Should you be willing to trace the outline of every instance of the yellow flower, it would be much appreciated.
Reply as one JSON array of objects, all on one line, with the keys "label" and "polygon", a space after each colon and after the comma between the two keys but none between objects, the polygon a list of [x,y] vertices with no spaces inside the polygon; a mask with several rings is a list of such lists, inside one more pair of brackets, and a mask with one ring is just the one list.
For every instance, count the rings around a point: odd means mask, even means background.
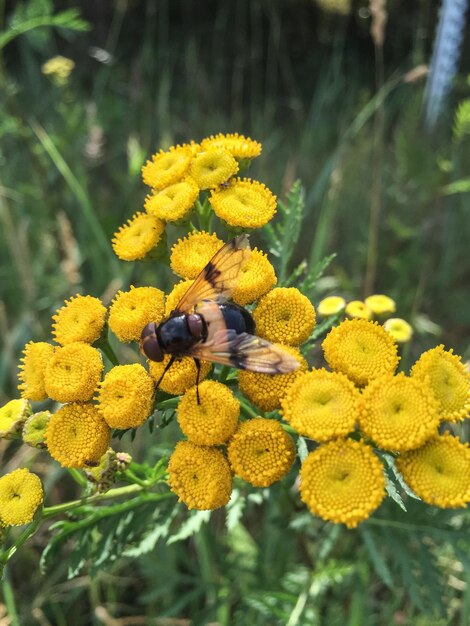
[{"label": "yellow flower", "polygon": [[109,426],[118,429],[136,428],[144,423],[152,411],[154,391],[154,381],[144,368],[140,364],[118,365],[111,369],[100,384],[97,401],[99,411]]},{"label": "yellow flower", "polygon": [[345,436],[354,430],[355,425],[359,418],[360,402],[360,394],[351,381],[345,376],[339,373],[328,372],[324,368],[301,374],[289,388],[281,403],[283,418],[300,434],[319,441],[325,441],[336,437]]},{"label": "yellow flower", "polygon": [[140,340],[142,330],[148,323],[153,322],[159,323],[162,320],[164,311],[164,293],[159,289],[152,287],[140,287],[136,288],[131,286],[129,291],[124,292],[120,291],[117,293],[109,309],[109,326],[118,339],[122,342],[136,341]]},{"label": "yellow flower", "polygon": [[192,279],[196,278],[218,250],[225,244],[219,239],[216,234],[210,234],[204,231],[192,231],[185,239],[180,239],[173,245],[170,258],[170,262],[172,270],[185,278]]},{"label": "yellow flower", "polygon": [[239,278],[235,289],[232,296],[233,301],[243,306],[253,303],[264,295],[276,284],[277,280],[274,268],[264,253],[255,247],[251,252],[246,263],[242,266]]},{"label": "yellow flower", "polygon": [[363,302],[358,300],[354,300],[349,302],[346,306],[345,311],[348,316],[352,318],[357,318],[369,320],[372,316],[372,312],[368,306]]},{"label": "yellow flower", "polygon": [[388,374],[377,378],[366,387],[362,395],[362,413],[359,421],[361,429],[367,437],[373,440],[375,444],[386,450],[405,451],[419,447],[436,432],[439,421],[438,406],[427,384],[407,376],[403,372],[395,376]]},{"label": "yellow flower", "polygon": [[396,343],[388,332],[377,323],[361,319],[354,319],[344,321],[329,332],[322,345],[325,358],[331,368],[345,374],[356,383],[360,385],[365,385],[371,380],[385,374],[394,374],[399,360]]},{"label": "yellow flower", "polygon": [[336,523],[344,523],[348,528],[353,528],[369,517],[382,501],[385,495],[385,481],[382,465],[370,446],[358,441],[339,439],[322,445],[308,455],[302,466],[300,474],[300,492],[301,498],[311,511],[326,520]]},{"label": "yellow flower", "polygon": [[129,261],[133,261],[143,259],[151,250],[155,248],[160,240],[165,228],[165,223],[153,215],[146,213],[137,212],[133,217],[116,232],[112,241],[112,246],[116,255],[122,260]]},{"label": "yellow flower", "polygon": [[325,317],[335,315],[345,309],[346,303],[343,297],[337,296],[330,296],[320,301],[317,307],[317,311],[321,316]]},{"label": "yellow flower", "polygon": [[180,441],[176,446],[174,451],[170,458],[168,466],[170,488],[189,509],[208,510],[216,509],[227,504],[230,498],[232,487],[232,477],[229,465],[223,454],[215,448],[198,446],[188,441]]},{"label": "yellow flower", "polygon": [[[159,388],[163,391],[172,395],[182,395],[188,389],[196,384],[197,370],[193,357],[184,357],[180,360],[175,361],[165,375],[160,384]],[[149,361],[149,367],[150,373],[154,380],[158,381],[171,357],[167,353],[162,362]],[[204,380],[211,367],[211,363],[201,361],[200,381]]]},{"label": "yellow flower", "polygon": [[14,435],[21,431],[23,425],[28,416],[31,414],[31,407],[29,403],[26,399],[15,399],[10,401],[0,409],[0,437],[7,437],[11,435]]},{"label": "yellow flower", "polygon": [[194,205],[199,194],[199,189],[196,183],[190,176],[185,179],[159,190],[148,196],[145,201],[145,208],[147,212],[166,222],[173,222],[181,220],[187,217]]},{"label": "yellow flower", "polygon": [[274,288],[262,298],[253,312],[253,316],[256,326],[256,334],[270,341],[291,345],[299,345],[308,339],[315,326],[316,317],[314,308],[310,301],[297,288]]},{"label": "yellow flower", "polygon": [[54,353],[54,347],[48,343],[42,342],[34,342],[30,341],[25,347],[23,352],[24,356],[20,360],[19,372],[18,377],[20,382],[18,388],[21,393],[22,398],[26,398],[33,401],[40,401],[47,398],[44,381],[44,374],[47,365]]},{"label": "yellow flower", "polygon": [[229,134],[224,134],[220,133],[203,139],[201,143],[201,150],[205,150],[222,148],[229,151],[236,159],[244,160],[245,159],[252,159],[260,155],[262,148],[260,143],[237,133]]},{"label": "yellow flower", "polygon": [[58,86],[62,86],[66,84],[71,73],[75,66],[74,61],[61,55],[57,55],[49,59],[41,66],[41,70],[44,75],[48,76],[53,83]]},{"label": "yellow flower", "polygon": [[231,226],[252,229],[262,227],[272,219],[276,211],[276,196],[261,182],[238,178],[231,181],[227,186],[212,191],[209,200],[212,207],[217,216]]},{"label": "yellow flower", "polygon": [[46,442],[48,450],[52,457],[59,462],[62,467],[68,467],[81,468],[99,463],[101,457],[106,451],[108,447],[111,433],[110,429],[96,407],[90,403],[70,403],[60,408],[50,419],[46,434]]},{"label": "yellow flower", "polygon": [[186,280],[182,280],[174,286],[171,292],[167,295],[165,305],[165,317],[168,317],[177,306],[189,288],[194,283],[194,279],[190,279]]},{"label": "yellow flower", "polygon": [[404,320],[400,318],[390,318],[384,322],[383,326],[392,336],[398,343],[405,343],[411,340],[413,332],[412,326]]},{"label": "yellow flower", "polygon": [[41,449],[46,447],[45,440],[45,436],[51,416],[51,412],[47,410],[32,414],[26,421],[23,426],[22,434],[23,442],[32,447]]},{"label": "yellow flower", "polygon": [[193,160],[190,167],[190,174],[200,189],[203,190],[216,187],[225,182],[232,176],[238,172],[239,167],[237,162],[230,152],[224,149],[212,149],[198,154]]},{"label": "yellow flower", "polygon": [[283,374],[272,375],[268,374],[262,374],[246,371],[239,371],[238,376],[239,387],[243,394],[254,404],[260,409],[267,412],[279,408],[281,404],[281,398],[283,398],[294,381],[298,378],[299,374],[307,369],[307,363],[297,348],[287,346],[280,344],[275,344],[284,351],[293,356],[299,362],[300,366],[296,371]]},{"label": "yellow flower", "polygon": [[427,503],[443,508],[455,508],[464,507],[470,500],[470,449],[468,443],[463,443],[449,433],[437,435],[426,442],[424,446],[404,454],[397,459],[396,463],[405,480],[415,493]]},{"label": "yellow flower", "polygon": [[160,151],[152,156],[152,161],[147,161],[142,168],[142,175],[144,183],[149,186],[156,189],[160,189],[170,185],[182,179],[187,173],[192,157],[192,148],[188,145],[173,146],[167,151]]},{"label": "yellow flower", "polygon": [[57,343],[64,345],[78,341],[92,344],[100,337],[105,323],[106,309],[99,299],[88,295],[84,296],[78,294],[67,301],[57,312],[53,317],[52,332]]},{"label": "yellow flower", "polygon": [[377,315],[390,314],[395,312],[396,308],[396,304],[394,300],[387,296],[382,294],[375,294],[365,298],[365,303],[373,313]]},{"label": "yellow flower", "polygon": [[27,468],[21,468],[13,471],[5,475],[0,478],[0,525],[7,526],[14,526],[27,524],[31,523],[37,510],[41,505],[43,501],[43,490],[41,482],[38,476],[32,473]]},{"label": "yellow flower", "polygon": [[411,369],[411,377],[424,381],[427,377],[433,393],[439,404],[440,416],[442,420],[455,422],[466,418],[470,410],[470,374],[458,355],[453,354],[453,350],[445,351],[443,344],[424,352]]},{"label": "yellow flower", "polygon": [[54,354],[48,363],[44,376],[45,386],[47,395],[52,399],[62,403],[89,400],[93,395],[99,383],[103,369],[103,361],[99,351],[85,343],[76,342],[57,348]]},{"label": "yellow flower", "polygon": [[295,447],[291,437],[286,433],[279,422],[275,420],[258,417],[242,423],[230,441],[228,447],[228,456],[230,464],[234,473],[255,487],[267,487],[284,477],[289,471],[295,459]]},{"label": "yellow flower", "polygon": [[221,383],[212,380],[208,380],[199,385],[200,404],[197,403],[196,386],[187,390],[179,402],[177,413],[178,422],[184,435],[192,442],[198,445],[206,445],[210,446],[222,444],[232,436],[236,428],[240,411],[240,403],[234,396],[230,389]]}]

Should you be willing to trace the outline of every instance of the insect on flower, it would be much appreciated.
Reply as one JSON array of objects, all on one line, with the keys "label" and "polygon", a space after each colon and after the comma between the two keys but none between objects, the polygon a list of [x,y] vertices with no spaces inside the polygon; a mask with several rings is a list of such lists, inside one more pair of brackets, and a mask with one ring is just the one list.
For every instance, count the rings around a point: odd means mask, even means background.
[{"label": "insect on flower", "polygon": [[218,251],[200,273],[170,316],[159,324],[152,322],[146,325],[142,331],[140,344],[142,352],[148,359],[161,362],[165,353],[172,355],[156,386],[158,387],[165,374],[177,358],[192,356],[196,364],[198,386],[201,360],[223,364],[236,368],[264,374],[282,374],[296,370],[300,366],[295,358],[278,347],[255,335],[255,323],[248,310],[228,300],[236,286],[242,268],[248,259],[251,252],[247,235],[241,235],[231,240]]}]

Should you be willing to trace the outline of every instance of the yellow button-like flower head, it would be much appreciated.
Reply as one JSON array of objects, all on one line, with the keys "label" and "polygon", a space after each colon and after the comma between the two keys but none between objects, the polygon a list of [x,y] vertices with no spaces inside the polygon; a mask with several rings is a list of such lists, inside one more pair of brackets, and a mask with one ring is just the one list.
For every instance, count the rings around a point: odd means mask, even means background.
[{"label": "yellow button-like flower head", "polygon": [[[159,388],[165,392],[175,396],[184,394],[188,389],[196,384],[197,374],[197,369],[193,357],[184,357],[180,360],[175,361],[165,375],[160,384]],[[171,357],[170,355],[165,355],[163,362],[149,361],[149,365],[150,373],[155,381],[159,380],[163,372]],[[206,362],[201,362],[200,381],[204,380],[211,368],[211,364]]]},{"label": "yellow button-like flower head", "polygon": [[188,439],[196,444],[212,446],[222,444],[232,436],[237,426],[240,409],[240,404],[228,387],[216,381],[206,379],[199,387],[200,404],[197,403],[196,387],[189,388],[181,399],[178,406],[177,417],[181,429]]},{"label": "yellow button-like flower head", "polygon": [[227,504],[230,498],[232,487],[232,476],[228,462],[223,454],[215,448],[199,446],[188,441],[180,441],[176,446],[174,451],[170,458],[168,466],[170,488],[189,509],[208,510],[216,509]]},{"label": "yellow button-like flower head", "polygon": [[411,370],[412,377],[423,381],[427,379],[438,402],[441,419],[448,421],[458,421],[466,418],[470,410],[470,374],[458,355],[453,354],[453,350],[445,351],[443,344],[423,353]]},{"label": "yellow button-like flower head", "polygon": [[23,442],[32,447],[41,449],[46,447],[45,436],[51,416],[51,412],[47,410],[32,414],[26,421],[23,426],[22,433]]},{"label": "yellow button-like flower head", "polygon": [[107,450],[110,438],[110,429],[96,407],[90,403],[71,403],[60,408],[50,419],[46,434],[46,442],[48,450],[52,457],[59,462],[61,466],[68,467],[81,468],[99,463],[101,457]]},{"label": "yellow button-like flower head", "polygon": [[140,287],[136,288],[131,286],[129,291],[124,292],[120,291],[117,293],[109,309],[109,326],[118,339],[123,342],[136,341],[140,340],[141,334],[143,329],[148,323],[153,322],[158,323],[162,320],[164,311],[164,293],[159,289],[152,287]]},{"label": "yellow button-like flower head", "polygon": [[383,326],[392,336],[398,343],[405,343],[410,341],[413,334],[413,330],[410,324],[404,320],[400,318],[390,318],[384,322]]},{"label": "yellow button-like flower head", "polygon": [[399,360],[396,343],[389,333],[377,323],[361,319],[344,320],[339,326],[332,329],[324,340],[322,345],[325,358],[332,369],[344,373],[358,385],[365,385],[371,380],[387,373],[391,374],[395,372]]},{"label": "yellow button-like flower head", "polygon": [[360,404],[360,394],[351,381],[345,376],[339,373],[328,372],[324,369],[320,369],[300,374],[281,401],[283,418],[300,434],[319,441],[326,441],[330,439],[347,435],[354,430],[355,425],[359,418]]},{"label": "yellow button-like flower head", "polygon": [[385,495],[385,480],[382,465],[370,446],[358,441],[339,439],[322,445],[310,454],[303,463],[300,474],[300,496],[311,511],[326,520],[336,523],[344,523],[348,528],[353,528],[372,514],[382,501]]},{"label": "yellow button-like flower head", "polygon": [[27,468],[15,469],[10,473],[5,475],[0,478],[0,525],[7,526],[11,526],[22,525],[31,523],[36,512],[43,502],[43,490],[41,482],[38,476],[32,473]]},{"label": "yellow button-like flower head", "polygon": [[133,261],[143,259],[151,250],[155,248],[160,240],[165,228],[165,223],[161,220],[153,215],[146,213],[137,212],[133,217],[116,232],[112,241],[112,246],[116,255],[122,260],[129,261]]},{"label": "yellow button-like flower head", "polygon": [[169,317],[173,310],[175,310],[182,298],[194,282],[194,279],[189,279],[185,280],[182,280],[173,287],[172,291],[168,294],[166,298],[164,316]]},{"label": "yellow button-like flower head", "polygon": [[367,320],[371,319],[373,314],[370,308],[363,302],[358,300],[354,300],[349,302],[346,306],[345,311],[347,315],[351,318],[358,318]]},{"label": "yellow button-like flower head", "polygon": [[85,343],[76,342],[68,344],[57,349],[47,365],[44,378],[47,395],[52,399],[62,403],[89,400],[93,395],[99,383],[103,369],[103,361],[99,351]]},{"label": "yellow button-like flower head", "polygon": [[140,364],[130,364],[113,367],[106,375],[100,386],[98,394],[98,409],[108,425],[112,428],[121,429],[136,428],[143,424],[150,414],[153,406],[154,382],[152,378]]},{"label": "yellow button-like flower head", "polygon": [[466,506],[470,499],[470,448],[468,443],[462,443],[448,432],[441,436],[437,435],[427,441],[425,445],[415,450],[405,453],[397,459],[396,463],[405,480],[417,495],[429,504],[444,508],[457,508]]},{"label": "yellow button-like flower head", "polygon": [[229,134],[221,134],[213,135],[202,140],[201,145],[201,150],[218,149],[222,148],[228,151],[237,159],[242,160],[255,158],[261,154],[262,147],[260,143],[237,133]]},{"label": "yellow button-like flower head", "polygon": [[41,70],[44,75],[48,76],[52,83],[57,86],[61,87],[67,84],[70,75],[75,66],[74,61],[61,55],[57,55],[49,59],[41,66]]},{"label": "yellow button-like flower head", "polygon": [[94,343],[100,336],[104,326],[106,313],[106,309],[99,299],[88,295],[84,296],[78,294],[64,304],[53,317],[52,332],[58,344],[64,345],[74,342]]},{"label": "yellow button-like flower head", "polygon": [[42,342],[29,342],[24,349],[23,356],[20,360],[19,372],[18,377],[20,382],[18,388],[22,397],[34,401],[41,401],[47,398],[44,381],[44,374],[46,367],[54,353],[54,347],[48,343]]},{"label": "yellow button-like flower head", "polygon": [[256,326],[256,334],[270,341],[297,346],[307,340],[314,328],[316,319],[314,307],[308,299],[297,288],[274,288],[262,298],[253,312],[253,316]]},{"label": "yellow button-like flower head", "polygon": [[229,443],[228,450],[228,457],[233,471],[240,477],[255,487],[267,487],[284,477],[289,471],[295,459],[295,447],[291,437],[286,433],[278,421],[259,417],[246,421],[241,424]]},{"label": "yellow button-like flower head", "polygon": [[375,294],[370,296],[365,299],[365,303],[372,312],[377,315],[381,315],[394,313],[396,310],[396,304],[394,300],[387,296],[382,294]]},{"label": "yellow button-like flower head", "polygon": [[173,146],[167,151],[161,151],[153,155],[151,161],[147,161],[142,168],[142,176],[145,184],[155,189],[160,189],[177,182],[185,176],[188,170],[192,156],[192,150],[190,146],[186,145],[180,146]]},{"label": "yellow button-like flower head", "polygon": [[145,201],[145,208],[147,212],[166,222],[173,222],[182,220],[188,216],[195,203],[199,193],[199,189],[195,181],[190,176],[184,179],[160,190],[155,190],[154,193],[148,196]]},{"label": "yellow button-like flower head", "polygon": [[195,279],[214,255],[224,244],[215,234],[210,234],[203,231],[193,231],[186,238],[180,239],[173,245],[170,260],[171,267],[175,273],[188,279]]},{"label": "yellow button-like flower head", "polygon": [[31,413],[31,407],[29,403],[26,399],[15,399],[10,401],[0,409],[0,437],[8,437],[16,434],[20,432],[25,421]]},{"label": "yellow button-like flower head", "polygon": [[249,229],[260,228],[269,222],[273,217],[276,211],[276,196],[262,183],[248,179],[238,179],[232,181],[224,187],[212,191],[209,200],[212,207],[217,216],[231,226]]},{"label": "yellow button-like flower head", "polygon": [[220,148],[202,152],[195,157],[190,166],[190,174],[200,189],[203,190],[217,187],[228,180],[229,178],[237,173],[239,168],[238,163],[228,150]]},{"label": "yellow button-like flower head", "polygon": [[254,247],[246,263],[242,266],[237,284],[232,296],[233,301],[243,306],[253,303],[264,295],[276,284],[277,280],[274,268],[264,253]]},{"label": "yellow button-like flower head", "polygon": [[335,315],[340,312],[344,310],[346,305],[346,301],[342,297],[338,296],[330,296],[320,301],[317,307],[318,314],[324,317]]}]

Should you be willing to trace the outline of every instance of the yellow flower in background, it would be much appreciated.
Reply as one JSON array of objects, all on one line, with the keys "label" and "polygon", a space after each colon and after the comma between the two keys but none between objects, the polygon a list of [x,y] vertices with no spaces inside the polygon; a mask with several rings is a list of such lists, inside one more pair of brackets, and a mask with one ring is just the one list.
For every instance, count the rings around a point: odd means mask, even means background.
[{"label": "yellow flower in background", "polygon": [[384,322],[383,326],[392,336],[398,343],[405,343],[411,340],[413,334],[413,330],[410,324],[404,320],[400,318],[390,318]]},{"label": "yellow flower in background", "polygon": [[319,314],[324,317],[335,315],[345,309],[346,303],[343,297],[337,296],[330,296],[320,301],[316,309]]},{"label": "yellow flower in background", "polygon": [[94,343],[100,336],[104,326],[106,314],[106,309],[99,299],[88,295],[84,296],[77,294],[65,303],[53,316],[52,333],[57,343],[64,345],[74,342]]},{"label": "yellow flower in background", "polygon": [[365,435],[381,448],[394,451],[405,451],[417,448],[436,433],[439,422],[438,405],[426,383],[400,373],[395,376],[390,374],[379,377],[370,383],[362,393],[362,413],[359,421],[361,429]]},{"label": "yellow flower in background", "polygon": [[[182,395],[188,389],[196,384],[197,370],[193,357],[184,357],[180,360],[177,360],[166,373],[159,387],[163,391],[172,395]],[[158,381],[170,359],[172,355],[166,354],[162,362],[149,361],[149,367],[150,373],[154,380]],[[201,362],[200,381],[204,380],[211,368],[211,364],[203,361]]]},{"label": "yellow flower in background", "polygon": [[237,133],[227,134],[220,133],[203,139],[201,143],[201,150],[224,149],[228,151],[237,159],[252,159],[260,155],[262,150],[262,147],[260,143]]},{"label": "yellow flower in background", "polygon": [[168,317],[177,306],[189,288],[194,283],[194,279],[190,279],[186,280],[182,280],[173,287],[172,291],[168,294],[166,298],[164,316]]},{"label": "yellow flower in background", "polygon": [[396,304],[394,300],[387,296],[382,294],[375,294],[365,298],[365,303],[372,312],[377,315],[381,315],[394,313],[396,310]]},{"label": "yellow flower in background", "polygon": [[93,395],[99,383],[103,369],[103,364],[101,353],[96,349],[85,343],[75,342],[58,348],[48,363],[44,374],[45,388],[48,396],[52,399],[62,403],[89,400]]},{"label": "yellow flower in background", "polygon": [[152,156],[152,160],[147,162],[142,168],[142,176],[145,184],[155,189],[161,189],[179,181],[186,176],[193,154],[192,146],[188,145],[173,146],[167,151],[161,150]]},{"label": "yellow flower in background", "polygon": [[242,423],[230,441],[227,449],[229,461],[233,471],[240,477],[255,487],[267,487],[284,477],[289,471],[295,459],[295,447],[292,439],[284,430],[279,422],[275,420],[258,417]]},{"label": "yellow flower in background", "polygon": [[363,302],[358,300],[354,300],[349,302],[346,306],[345,311],[348,316],[352,318],[357,318],[364,319],[368,320],[372,318],[372,312],[370,308]]},{"label": "yellow flower in background", "polygon": [[223,247],[224,242],[218,238],[216,234],[210,234],[204,231],[193,231],[187,235],[184,239],[179,239],[172,247],[170,259],[170,264],[173,271],[177,274],[188,279],[195,279],[219,249]]},{"label": "yellow flower in background", "polygon": [[153,194],[147,196],[145,203],[145,208],[147,212],[166,222],[173,222],[181,220],[188,216],[196,201],[199,194],[199,189],[195,181],[190,177],[186,177],[185,179],[160,190],[156,190]]},{"label": "yellow flower in background", "polygon": [[29,416],[23,426],[22,435],[23,442],[32,447],[40,449],[46,447],[45,436],[51,416],[51,412],[49,410],[38,412]]},{"label": "yellow flower in background", "polygon": [[360,394],[351,381],[345,376],[339,373],[328,372],[324,368],[300,374],[289,388],[281,401],[282,413],[283,418],[300,434],[319,441],[324,441],[337,437],[345,436],[354,430],[355,425],[359,418],[360,404]]},{"label": "yellow flower in background", "polygon": [[25,347],[23,353],[24,357],[20,358],[19,372],[18,377],[20,381],[18,387],[22,397],[34,401],[46,400],[47,396],[44,380],[44,374],[46,367],[54,353],[54,347],[48,343],[30,341]]},{"label": "yellow flower in background", "polygon": [[300,365],[296,371],[278,375],[262,374],[246,371],[238,371],[238,377],[239,387],[241,392],[254,404],[260,409],[267,412],[281,407],[281,398],[283,398],[294,381],[298,378],[299,374],[307,369],[307,363],[297,348],[292,347],[279,344],[274,344],[279,348],[296,358]]},{"label": "yellow flower in background", "polygon": [[27,468],[21,468],[13,471],[5,475],[0,478],[0,524],[7,527],[27,524],[31,523],[37,510],[41,505],[43,501],[43,489],[41,481],[37,475],[32,473]]},{"label": "yellow flower in background", "polygon": [[10,401],[2,407],[0,409],[0,437],[7,437],[11,435],[14,435],[20,432],[25,421],[31,413],[31,407],[27,399],[15,399]]},{"label": "yellow flower in background", "polygon": [[227,149],[213,149],[199,153],[193,160],[190,166],[190,174],[200,189],[204,190],[217,187],[226,181],[238,172],[239,167],[237,162]]},{"label": "yellow flower in background", "polygon": [[71,403],[61,407],[51,418],[46,433],[46,442],[49,453],[63,467],[81,468],[98,463],[108,447],[111,433],[110,429],[96,407],[90,403]]},{"label": "yellow flower in background", "polygon": [[405,480],[414,492],[427,503],[443,508],[455,508],[464,507],[470,500],[470,448],[468,443],[463,443],[449,433],[438,435],[427,441],[425,445],[415,450],[405,453],[396,460],[397,466]]},{"label": "yellow flower in background", "polygon": [[152,287],[137,287],[131,286],[129,291],[124,292],[120,291],[117,293],[109,309],[109,318],[108,323],[110,328],[116,336],[121,342],[138,341],[140,339],[143,328],[150,322],[154,322],[158,323],[162,320],[164,312],[164,293],[159,289]]},{"label": "yellow flower in background", "polygon": [[189,509],[206,510],[214,510],[227,504],[230,498],[232,487],[232,476],[228,462],[223,454],[217,448],[198,446],[188,441],[179,441],[176,446],[170,458],[168,466],[170,488]]},{"label": "yellow flower in background", "polygon": [[183,433],[190,441],[198,445],[206,445],[210,446],[222,444],[232,436],[237,426],[240,409],[240,404],[230,389],[221,383],[211,380],[206,380],[199,385],[199,392],[200,404],[197,403],[196,386],[188,389],[179,402],[177,412],[177,419]]},{"label": "yellow flower in background", "polygon": [[458,355],[454,354],[452,349],[447,352],[442,344],[423,353],[411,370],[411,376],[422,381],[428,380],[435,398],[438,402],[441,420],[456,422],[466,418],[470,410],[470,373]]},{"label": "yellow flower in background", "polygon": [[385,495],[385,480],[382,465],[370,446],[358,441],[339,439],[322,445],[308,455],[302,466],[300,474],[300,494],[303,501],[313,513],[318,515],[323,519],[337,523],[344,523],[348,528],[353,528],[370,516],[381,503]]},{"label": "yellow flower in background", "polygon": [[57,55],[46,61],[41,67],[42,73],[50,78],[53,83],[58,86],[64,86],[68,81],[68,79],[75,66],[74,61],[61,55]]},{"label": "yellow flower in background", "polygon": [[254,248],[251,252],[246,263],[242,266],[237,284],[232,296],[232,300],[238,304],[245,306],[252,303],[260,298],[264,295],[276,284],[277,280],[274,268],[268,259],[266,254],[256,248]]},{"label": "yellow flower in background", "polygon": [[256,334],[270,341],[281,343],[285,345],[299,345],[308,339],[315,326],[316,319],[314,307],[305,295],[295,288],[274,288],[261,299],[253,312],[253,316],[256,326]]},{"label": "yellow flower in background", "polygon": [[209,201],[216,215],[231,226],[250,229],[259,228],[268,223],[273,217],[276,211],[276,196],[262,183],[248,179],[238,179],[232,181],[226,186],[212,191]]},{"label": "yellow flower in background", "polygon": [[115,253],[121,260],[132,261],[143,259],[151,250],[155,248],[160,240],[165,228],[165,223],[153,215],[146,213],[137,212],[134,216],[115,233],[112,242],[112,246]]},{"label": "yellow flower in background", "polygon": [[152,412],[154,391],[154,382],[152,378],[142,366],[138,364],[114,366],[105,376],[99,387],[97,402],[98,409],[108,425],[112,428],[121,429],[136,428],[143,424]]},{"label": "yellow flower in background", "polygon": [[389,333],[378,323],[360,319],[355,319],[344,321],[329,332],[322,344],[325,358],[331,368],[345,374],[358,385],[366,385],[369,381],[384,374],[394,374],[399,361],[396,343]]}]

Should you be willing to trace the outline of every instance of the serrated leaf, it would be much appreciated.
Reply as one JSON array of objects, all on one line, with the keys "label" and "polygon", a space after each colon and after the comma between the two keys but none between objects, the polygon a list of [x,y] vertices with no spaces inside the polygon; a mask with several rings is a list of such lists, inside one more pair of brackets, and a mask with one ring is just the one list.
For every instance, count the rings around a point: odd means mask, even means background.
[{"label": "serrated leaf", "polygon": [[407,510],[403,501],[395,485],[391,479],[387,475],[385,476],[386,484],[386,490],[388,495],[399,505],[401,509],[405,511]]},{"label": "serrated leaf", "polygon": [[392,471],[394,476],[398,482],[400,486],[405,492],[408,496],[416,500],[421,500],[421,498],[415,494],[407,484],[404,479],[402,475],[399,471],[396,465],[394,458],[388,454],[383,454],[382,457],[387,465]]},{"label": "serrated leaf", "polygon": [[391,572],[384,558],[381,553],[381,548],[376,543],[374,537],[374,533],[365,526],[359,526],[359,532],[364,543],[364,545],[371,559],[374,568],[377,574],[387,587],[391,589],[393,588],[393,580]]},{"label": "serrated leaf", "polygon": [[208,522],[211,515],[211,511],[192,511],[189,515],[176,534],[170,536],[167,541],[167,545],[170,545],[176,542],[184,540],[197,533],[201,529],[202,525]]},{"label": "serrated leaf", "polygon": [[246,504],[246,498],[242,495],[238,489],[234,488],[232,492],[230,500],[226,507],[226,525],[228,532],[232,531],[240,523]]},{"label": "serrated leaf", "polygon": [[299,436],[297,440],[297,450],[300,461],[303,462],[308,455],[309,453],[306,441],[304,437],[300,436]]}]

